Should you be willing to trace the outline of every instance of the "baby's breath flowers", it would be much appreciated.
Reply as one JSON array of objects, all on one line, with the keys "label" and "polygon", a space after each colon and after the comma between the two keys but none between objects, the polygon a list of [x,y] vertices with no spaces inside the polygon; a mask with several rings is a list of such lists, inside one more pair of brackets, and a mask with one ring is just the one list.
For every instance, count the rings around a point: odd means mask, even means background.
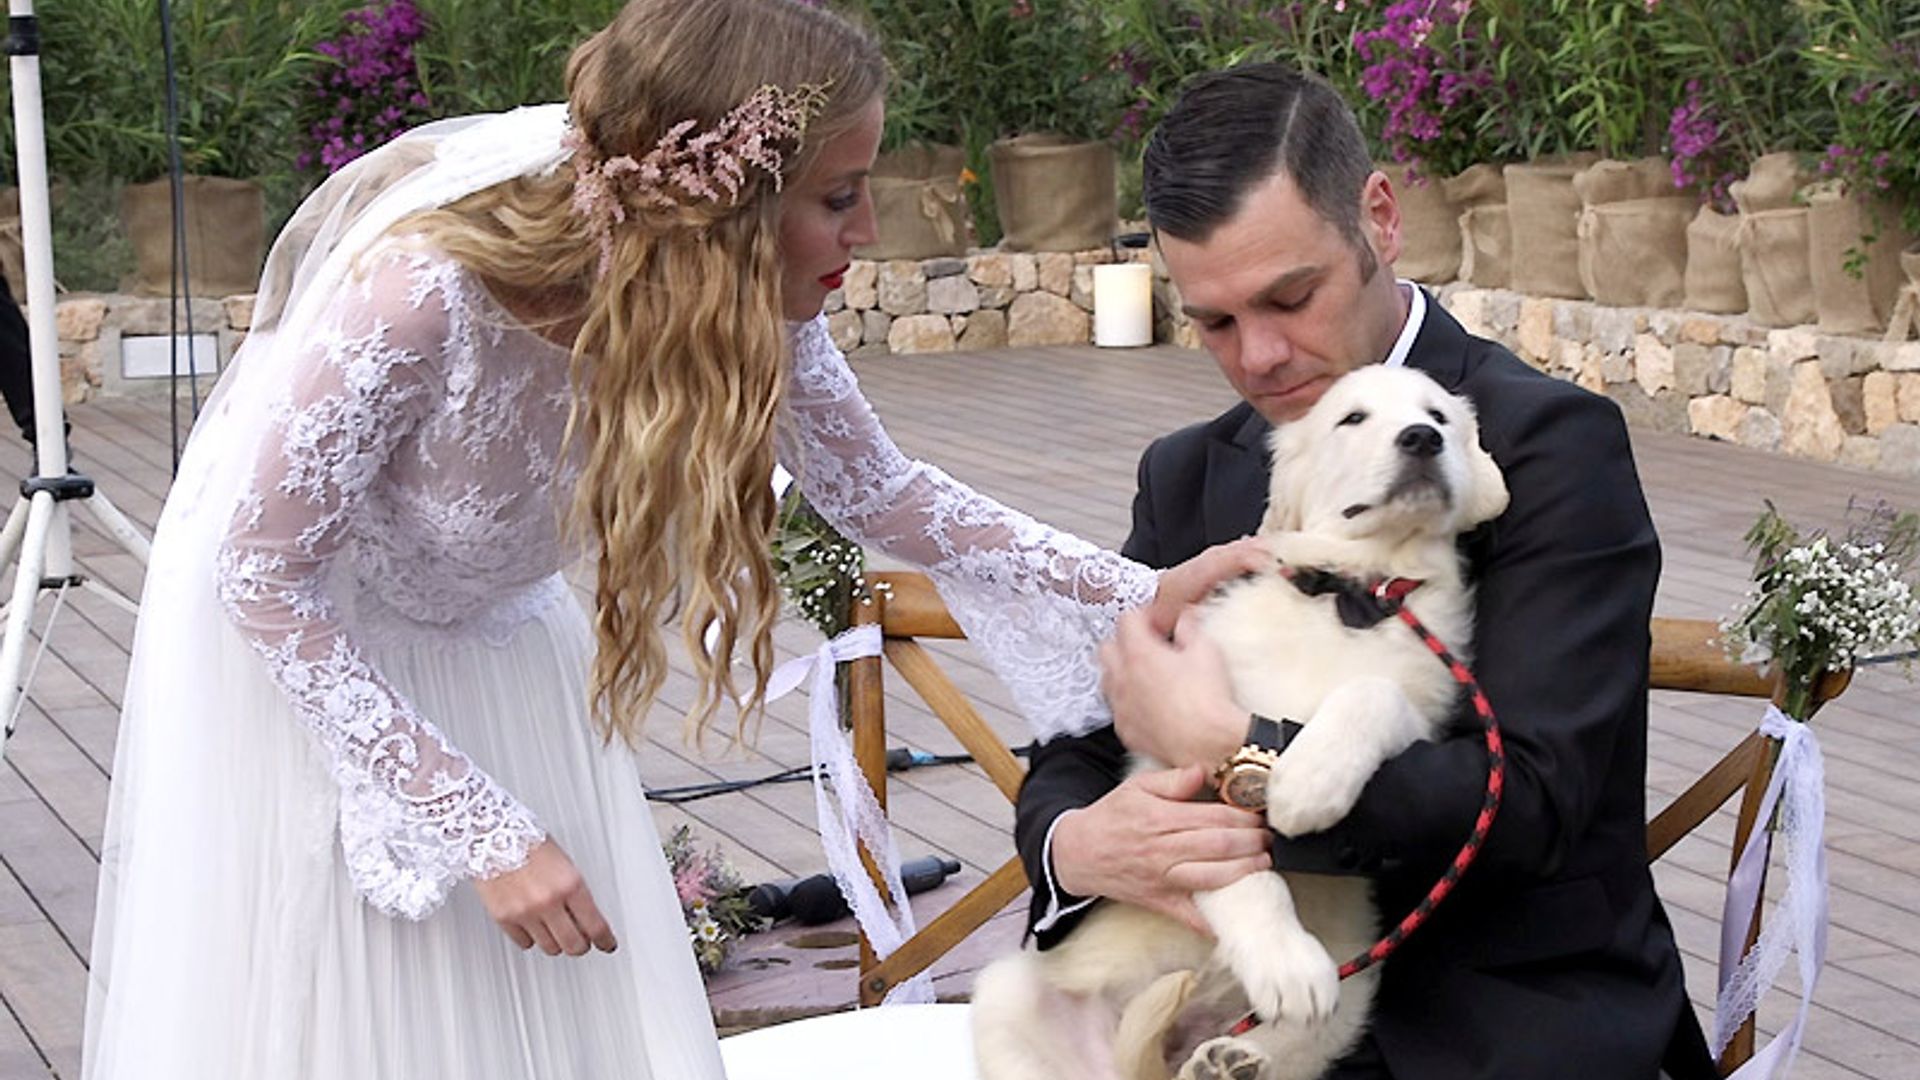
[{"label": "baby's breath flowers", "polygon": [[1742,607],[1722,627],[1727,643],[1745,662],[1772,662],[1785,676],[1787,693],[1782,709],[1795,719],[1805,721],[1813,710],[1813,689],[1822,672],[1852,668],[1862,659],[1911,650],[1920,643],[1920,599],[1907,575],[1920,533],[1920,515],[1896,513],[1884,504],[1850,508],[1847,535],[1837,539],[1818,531],[1803,536],[1770,504],[1745,539],[1756,556],[1754,582]]},{"label": "baby's breath flowers", "polygon": [[806,501],[794,485],[783,500],[772,544],[772,556],[777,579],[787,599],[800,615],[830,639],[848,628],[852,602],[865,592],[864,553],[860,546],[835,531]]}]

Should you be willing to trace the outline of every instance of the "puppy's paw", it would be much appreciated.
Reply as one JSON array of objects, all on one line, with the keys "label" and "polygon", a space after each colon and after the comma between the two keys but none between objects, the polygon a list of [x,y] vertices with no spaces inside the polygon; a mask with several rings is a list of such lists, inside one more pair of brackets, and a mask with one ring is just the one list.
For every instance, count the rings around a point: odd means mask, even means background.
[{"label": "puppy's paw", "polygon": [[1268,1061],[1264,1053],[1250,1041],[1235,1037],[1225,1036],[1212,1039],[1200,1045],[1179,1071],[1177,1080],[1258,1080],[1266,1074]]},{"label": "puppy's paw", "polygon": [[1281,935],[1267,947],[1256,952],[1244,952],[1231,958],[1230,967],[1248,996],[1254,1011],[1264,1020],[1278,1020],[1292,1024],[1316,1024],[1329,1018],[1338,999],[1338,967],[1319,940],[1308,932],[1298,931]]},{"label": "puppy's paw", "polygon": [[1295,837],[1325,830],[1346,817],[1357,801],[1371,773],[1355,768],[1350,760],[1325,760],[1331,755],[1297,752],[1310,747],[1297,744],[1281,757],[1269,776],[1267,816],[1270,826],[1284,836]]}]

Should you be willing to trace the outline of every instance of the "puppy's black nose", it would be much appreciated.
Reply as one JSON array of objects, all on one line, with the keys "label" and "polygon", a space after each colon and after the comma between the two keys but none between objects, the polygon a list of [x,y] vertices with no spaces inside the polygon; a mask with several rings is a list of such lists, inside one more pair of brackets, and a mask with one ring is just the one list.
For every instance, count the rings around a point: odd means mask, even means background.
[{"label": "puppy's black nose", "polygon": [[1415,457],[1433,457],[1439,454],[1443,445],[1443,437],[1437,429],[1427,424],[1415,424],[1404,428],[1397,437],[1396,445],[1402,452]]}]

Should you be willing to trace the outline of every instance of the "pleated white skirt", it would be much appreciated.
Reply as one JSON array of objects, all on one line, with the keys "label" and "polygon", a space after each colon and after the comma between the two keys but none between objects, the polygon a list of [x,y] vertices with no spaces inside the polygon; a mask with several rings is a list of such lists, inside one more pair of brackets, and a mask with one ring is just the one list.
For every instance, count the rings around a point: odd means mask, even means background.
[{"label": "pleated white skirt", "polygon": [[444,908],[420,923],[392,918],[364,904],[350,885],[335,834],[337,795],[322,753],[267,676],[265,666],[230,626],[210,621],[203,591],[156,564],[149,585],[116,755],[92,958],[84,1073],[91,1080],[365,1080],[583,1078],[704,1080],[723,1076],[708,1007],[633,757],[621,744],[603,748],[586,723],[585,676],[592,643],[587,618],[570,595],[551,605],[501,646],[473,638],[436,637],[369,647],[372,663],[459,747],[530,807],[579,868],[619,939],[618,952],[574,958],[519,951],[487,916],[471,886],[459,885]]}]

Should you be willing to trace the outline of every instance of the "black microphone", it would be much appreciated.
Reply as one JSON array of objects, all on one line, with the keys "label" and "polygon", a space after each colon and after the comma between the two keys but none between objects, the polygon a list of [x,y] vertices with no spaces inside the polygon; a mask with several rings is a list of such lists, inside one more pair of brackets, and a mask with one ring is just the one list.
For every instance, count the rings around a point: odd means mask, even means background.
[{"label": "black microphone", "polygon": [[[831,875],[823,873],[804,878],[757,885],[747,892],[747,904],[756,915],[775,921],[790,917],[801,925],[818,925],[838,920],[851,914],[845,900]],[[950,875],[960,871],[961,863],[934,854],[901,864],[902,883],[910,896],[938,887]]]}]

